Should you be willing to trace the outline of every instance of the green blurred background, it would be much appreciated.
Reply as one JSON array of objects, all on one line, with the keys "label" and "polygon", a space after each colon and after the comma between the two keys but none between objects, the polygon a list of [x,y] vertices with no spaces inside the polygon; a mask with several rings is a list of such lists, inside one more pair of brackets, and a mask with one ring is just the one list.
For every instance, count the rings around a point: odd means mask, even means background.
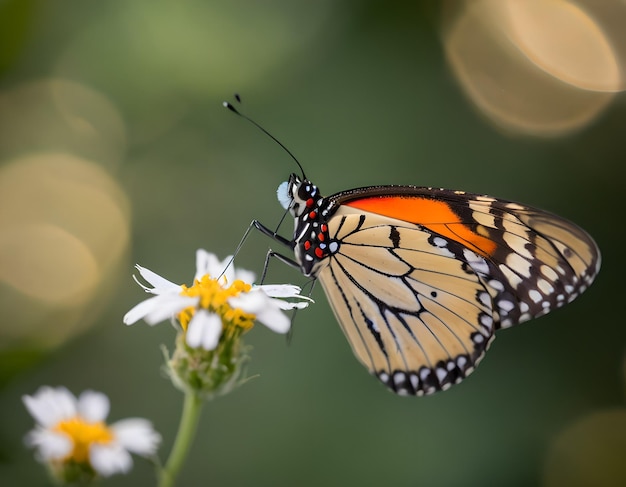
[{"label": "green blurred background", "polygon": [[[325,195],[363,185],[393,183],[445,187],[489,194],[545,208],[576,221],[594,236],[603,252],[603,268],[595,284],[578,300],[556,313],[501,333],[476,373],[451,391],[424,398],[401,398],[389,393],[356,362],[318,286],[315,306],[297,316],[291,342],[258,326],[245,339],[254,348],[248,373],[260,375],[233,394],[208,404],[179,485],[268,486],[495,486],[626,485],[625,321],[620,302],[625,289],[623,243],[626,108],[621,92],[626,86],[626,4],[616,0],[567,2],[463,1],[167,1],[0,0],[0,485],[46,485],[47,476],[21,441],[33,424],[20,399],[43,385],[65,385],[77,394],[88,387],[108,393],[112,403],[111,421],[135,415],[151,419],[164,438],[161,458],[170,450],[183,398],[163,377],[160,344],[173,345],[174,331],[169,325],[124,327],[121,316],[145,296],[131,278],[135,261],[174,281],[188,284],[194,274],[194,251],[200,246],[224,256],[232,252],[252,218],[275,226],[282,214],[274,189],[295,169],[287,154],[258,131],[220,106],[236,92],[243,96],[243,109],[287,145]],[[238,258],[238,265],[260,272],[270,241],[252,234]],[[153,484],[151,466],[139,459],[131,475],[109,478],[101,485]],[[273,264],[269,281],[306,283],[296,271]]]}]

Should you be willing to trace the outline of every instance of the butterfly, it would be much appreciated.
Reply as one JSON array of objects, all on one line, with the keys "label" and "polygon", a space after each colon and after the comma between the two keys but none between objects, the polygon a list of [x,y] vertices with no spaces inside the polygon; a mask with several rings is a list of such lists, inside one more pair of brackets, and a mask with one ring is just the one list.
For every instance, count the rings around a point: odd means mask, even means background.
[{"label": "butterfly", "polygon": [[304,275],[320,282],[337,319],[358,360],[393,392],[402,395],[423,395],[446,389],[460,382],[474,370],[495,337],[495,331],[541,316],[572,301],[591,285],[600,268],[600,252],[594,240],[577,225],[554,214],[517,203],[479,194],[417,186],[373,186],[345,191],[323,198],[317,187],[308,179],[293,174],[278,189],[279,200],[295,219],[294,238],[286,239],[258,223],[263,231],[291,248],[295,257],[293,261]]},{"label": "butterfly", "polygon": [[254,227],[293,250],[294,258],[274,253],[279,259],[300,269],[303,275],[320,282],[337,319],[357,359],[388,388],[400,395],[424,395],[447,389],[460,382],[476,368],[499,330],[543,315],[572,301],[591,285],[600,268],[601,258],[598,246],[588,234],[574,223],[551,213],[510,201],[468,192],[415,186],[373,186],[348,190],[324,198],[293,157],[303,173],[301,177],[295,174],[279,186],[277,194],[281,204],[294,218],[294,237],[286,238],[257,221],[252,222]]}]

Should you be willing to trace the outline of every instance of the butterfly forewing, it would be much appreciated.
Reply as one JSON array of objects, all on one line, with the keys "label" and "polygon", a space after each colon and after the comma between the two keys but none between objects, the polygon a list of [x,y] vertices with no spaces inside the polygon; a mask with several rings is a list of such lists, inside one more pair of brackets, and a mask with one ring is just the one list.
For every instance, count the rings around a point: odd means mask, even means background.
[{"label": "butterfly forewing", "polygon": [[469,224],[474,220],[493,218],[491,225],[486,225],[483,230],[479,225],[476,230],[486,232],[497,245],[489,259],[497,265],[497,271],[502,273],[502,282],[509,286],[513,301],[520,304],[512,307],[507,298],[497,326],[506,327],[546,313],[573,300],[592,283],[600,267],[600,253],[593,239],[578,226],[554,214],[515,203],[482,196],[470,195],[465,199],[455,199],[448,196],[447,203],[462,214],[464,205],[472,211],[466,218]]},{"label": "butterfly forewing", "polygon": [[[407,200],[411,203],[412,214],[406,216],[410,221],[457,242],[466,248],[468,265],[488,284],[488,289],[494,301],[496,328],[511,326],[546,313],[571,301],[590,285],[599,269],[600,263],[599,250],[591,237],[576,225],[556,215],[512,202],[481,195],[428,188],[406,187],[394,187],[385,195],[369,195],[359,198],[354,197],[357,193],[351,193],[352,198],[344,203],[353,207],[370,210],[377,207],[393,215],[389,208],[398,213]],[[441,211],[433,218],[431,210],[433,201],[447,210],[447,214]],[[474,254],[485,258],[488,268],[480,262],[472,261]]]}]

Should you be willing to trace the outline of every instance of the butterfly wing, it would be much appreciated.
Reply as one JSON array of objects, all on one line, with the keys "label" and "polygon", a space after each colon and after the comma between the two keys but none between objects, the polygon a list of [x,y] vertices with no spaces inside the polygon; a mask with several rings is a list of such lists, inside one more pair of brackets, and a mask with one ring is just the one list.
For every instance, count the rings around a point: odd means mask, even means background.
[{"label": "butterfly wing", "polygon": [[445,389],[468,375],[482,356],[493,336],[492,302],[486,298],[486,288],[477,275],[464,269],[464,262],[460,260],[443,245],[438,246],[432,233],[415,227],[372,214],[356,213],[334,217],[329,224],[331,235],[341,240],[341,246],[318,276],[336,316],[358,359],[383,382],[397,393],[419,395]]},{"label": "butterfly wing", "polygon": [[318,275],[336,316],[358,359],[391,389],[400,394],[427,394],[450,387],[471,373],[492,340],[495,329],[512,325],[546,313],[570,301],[586,289],[596,275],[600,262],[599,252],[593,240],[576,225],[552,214],[514,203],[483,196],[443,190],[405,186],[365,188],[342,193],[329,198],[338,208],[328,221],[329,237],[340,244]]}]

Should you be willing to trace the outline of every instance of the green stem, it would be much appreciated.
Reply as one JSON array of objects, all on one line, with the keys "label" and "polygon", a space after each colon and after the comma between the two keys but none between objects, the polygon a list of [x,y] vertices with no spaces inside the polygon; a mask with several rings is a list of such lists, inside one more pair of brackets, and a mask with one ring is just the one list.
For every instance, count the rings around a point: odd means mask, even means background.
[{"label": "green stem", "polygon": [[184,462],[196,432],[203,401],[199,395],[193,392],[186,392],[182,414],[175,442],[169,457],[164,467],[160,472],[158,487],[172,487],[179,472]]}]

